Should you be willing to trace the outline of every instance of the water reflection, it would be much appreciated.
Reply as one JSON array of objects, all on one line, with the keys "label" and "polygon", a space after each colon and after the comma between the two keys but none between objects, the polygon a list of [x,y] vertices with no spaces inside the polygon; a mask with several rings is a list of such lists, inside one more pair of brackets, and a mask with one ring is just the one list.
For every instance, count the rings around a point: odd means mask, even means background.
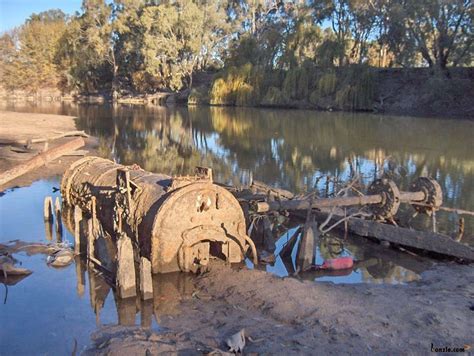
[{"label": "water reflection", "polygon": [[[99,154],[125,164],[139,163],[146,170],[171,174],[190,174],[197,165],[211,166],[218,181],[234,184],[247,183],[251,177],[298,193],[323,187],[324,181],[317,178],[328,174],[339,179],[347,179],[355,168],[362,173],[366,184],[384,173],[391,176],[402,190],[406,190],[413,179],[421,175],[435,176],[443,188],[445,205],[471,210],[474,206],[474,151],[472,145],[474,133],[474,123],[469,121],[432,119],[341,113],[330,113],[296,110],[275,110],[244,108],[211,108],[207,107],[169,108],[154,106],[116,106],[56,104],[58,106],[15,106],[14,110],[54,112],[79,116],[78,126],[100,139]],[[439,231],[451,235],[457,230],[459,216],[440,212],[438,216]],[[466,219],[464,243],[474,244],[474,219],[470,216]],[[414,228],[429,228],[430,220],[420,217],[409,221]],[[405,208],[400,214],[408,219],[413,211]]]},{"label": "water reflection", "polygon": [[93,268],[82,258],[76,257],[75,261],[76,279],[76,290],[79,297],[83,296],[86,289],[86,277],[89,285],[89,298],[91,308],[95,315],[96,321],[96,325],[102,325],[101,314],[109,295],[113,298],[117,315],[117,325],[132,326],[137,325],[148,328],[157,327],[164,316],[177,315],[179,312],[179,304],[185,299],[190,298],[195,289],[193,279],[193,275],[182,273],[172,273],[153,276],[153,299],[147,300],[142,300],[140,296],[124,299],[120,298],[111,283],[104,274]]}]

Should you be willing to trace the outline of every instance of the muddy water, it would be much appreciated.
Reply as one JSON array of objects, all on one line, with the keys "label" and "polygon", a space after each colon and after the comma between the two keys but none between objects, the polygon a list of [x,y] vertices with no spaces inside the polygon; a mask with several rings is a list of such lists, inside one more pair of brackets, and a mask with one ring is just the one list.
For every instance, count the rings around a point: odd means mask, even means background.
[{"label": "muddy water", "polygon": [[[324,178],[328,175],[344,180],[356,169],[367,183],[384,172],[392,177],[402,189],[407,189],[411,180],[420,175],[432,175],[442,184],[446,206],[474,210],[474,122],[354,114],[280,110],[212,108],[180,108],[109,106],[62,104],[33,105],[19,104],[2,108],[19,111],[66,114],[77,116],[77,126],[100,139],[99,154],[125,164],[137,163],[146,170],[171,174],[189,174],[196,165],[213,167],[215,180],[233,184],[247,183],[251,178],[300,193],[317,188],[323,192],[338,189]],[[133,324],[158,328],[161,315],[177,312],[177,302],[183,298],[191,298],[192,282],[190,278],[177,275],[155,280],[155,294],[153,302],[144,304],[138,301],[120,302],[101,277],[87,271],[87,267],[80,261],[60,271],[47,267],[44,255],[29,256],[21,255],[16,256],[33,274],[17,284],[4,289],[0,295],[5,304],[0,309],[0,320],[8,326],[0,328],[1,354],[54,354],[63,354],[83,349],[89,341],[89,335],[98,325],[110,323]],[[340,282],[403,283],[417,279],[420,273],[430,265],[429,261],[400,253],[354,237],[342,240],[334,235],[321,240],[317,253],[317,261],[332,257],[350,255],[360,262],[352,273],[338,276],[307,274],[303,278]],[[38,181],[29,187],[10,190],[0,197],[0,243],[15,239],[47,242],[42,215],[43,198],[47,195],[57,196],[52,187],[60,187],[58,179]],[[458,215],[439,212],[437,216],[437,229],[452,236],[457,229]],[[474,219],[466,218],[464,242],[474,246]],[[275,264],[266,269],[284,277],[292,268],[278,258]],[[418,216],[409,220],[411,227],[431,229],[431,220]],[[280,235],[277,245],[277,252],[293,232]],[[400,213],[409,218],[414,211],[406,206]],[[73,241],[66,228],[63,239]]]}]

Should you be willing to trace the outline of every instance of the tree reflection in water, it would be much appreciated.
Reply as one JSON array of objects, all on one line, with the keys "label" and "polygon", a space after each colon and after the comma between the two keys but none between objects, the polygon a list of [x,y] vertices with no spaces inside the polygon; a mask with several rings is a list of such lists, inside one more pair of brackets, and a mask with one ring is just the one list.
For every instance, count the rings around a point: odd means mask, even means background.
[{"label": "tree reflection in water", "polygon": [[[146,170],[174,175],[190,174],[197,165],[213,167],[215,180],[236,185],[248,183],[251,178],[299,193],[315,189],[326,191],[326,180],[319,177],[329,175],[345,181],[356,171],[360,173],[366,185],[382,174],[388,175],[395,180],[402,190],[406,190],[412,180],[421,175],[434,176],[443,187],[445,206],[474,210],[474,151],[471,146],[474,135],[474,123],[469,121],[385,116],[368,114],[331,113],[297,110],[271,110],[267,109],[208,107],[170,108],[154,106],[110,106],[100,105],[48,104],[47,106],[23,107],[18,106],[6,109],[67,114],[78,116],[78,126],[100,139],[99,154],[125,164],[137,163]],[[390,278],[404,281],[414,277],[405,273],[408,268],[399,271],[400,261],[394,261],[374,272],[374,268],[365,267],[362,279],[390,282]],[[457,228],[458,216],[451,213],[437,212],[438,231],[452,235]],[[416,228],[430,229],[430,220],[420,215],[412,220],[413,209],[403,205],[399,214],[410,220],[410,225]],[[474,219],[466,216],[465,233],[462,242],[474,245]],[[368,257],[356,250],[368,251],[358,243],[348,247],[347,242],[345,246],[351,254],[363,260],[377,259],[377,252]],[[331,182],[328,186],[329,191],[334,189]],[[326,253],[321,245],[321,253]],[[383,276],[378,274],[386,270]]]}]

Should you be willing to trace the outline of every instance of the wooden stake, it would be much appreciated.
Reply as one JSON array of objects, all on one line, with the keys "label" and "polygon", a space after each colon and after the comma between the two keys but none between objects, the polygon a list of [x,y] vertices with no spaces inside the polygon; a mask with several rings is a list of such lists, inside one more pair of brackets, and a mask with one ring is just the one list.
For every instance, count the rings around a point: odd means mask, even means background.
[{"label": "wooden stake", "polygon": [[74,208],[74,228],[75,248],[75,253],[77,254],[81,253],[81,227],[82,215],[82,211],[79,206],[76,205]]},{"label": "wooden stake", "polygon": [[140,262],[140,289],[142,301],[143,300],[153,299],[152,275],[151,268],[151,262],[147,259],[145,257],[141,257]]},{"label": "wooden stake", "polygon": [[298,252],[296,258],[296,266],[300,267],[300,271],[305,271],[309,269],[313,266],[314,262],[314,248],[316,236],[318,236],[318,230],[317,225],[312,215],[307,219],[307,220],[304,226],[302,237],[300,241]]},{"label": "wooden stake", "polygon": [[52,222],[53,220],[53,204],[52,197],[48,196],[44,198],[44,209],[43,211],[44,215],[44,219],[45,223],[47,221]]},{"label": "wooden stake", "polygon": [[56,232],[56,236],[57,242],[61,242],[62,240],[62,222],[61,209],[61,205],[59,197],[56,197],[55,202],[55,214],[56,218],[55,222]]},{"label": "wooden stake", "polygon": [[117,274],[116,278],[117,286],[120,298],[136,297],[136,278],[133,247],[130,238],[126,234],[122,233],[117,243]]}]

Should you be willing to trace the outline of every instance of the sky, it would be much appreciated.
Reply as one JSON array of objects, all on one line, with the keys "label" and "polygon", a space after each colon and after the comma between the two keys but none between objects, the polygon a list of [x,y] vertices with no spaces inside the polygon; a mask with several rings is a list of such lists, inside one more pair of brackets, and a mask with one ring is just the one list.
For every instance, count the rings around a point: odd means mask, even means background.
[{"label": "sky", "polygon": [[37,13],[51,9],[60,9],[67,14],[74,14],[76,10],[80,12],[82,0],[6,0],[0,0],[0,33],[21,25],[33,13]]}]

